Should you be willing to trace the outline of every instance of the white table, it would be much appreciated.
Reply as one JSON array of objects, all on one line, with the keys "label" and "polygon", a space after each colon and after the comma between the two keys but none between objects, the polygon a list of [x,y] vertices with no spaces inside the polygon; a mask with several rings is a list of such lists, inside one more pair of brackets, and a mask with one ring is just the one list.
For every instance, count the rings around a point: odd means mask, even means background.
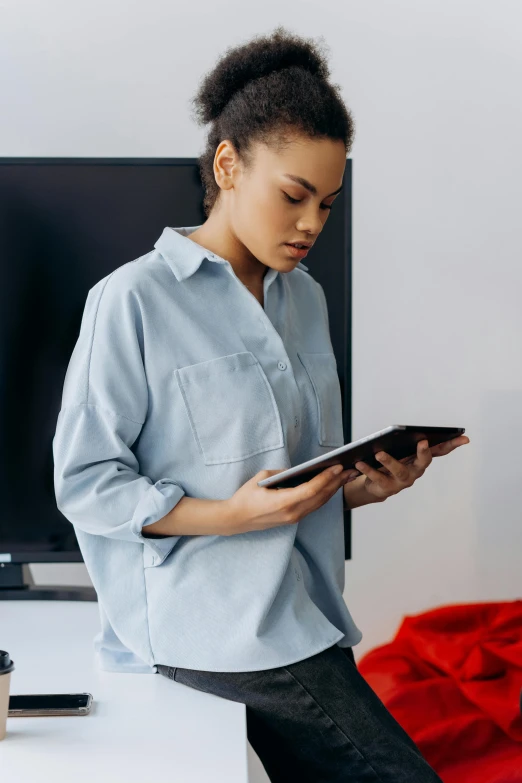
[{"label": "white table", "polygon": [[246,710],[245,705],[192,689],[160,675],[111,673],[99,670],[95,662],[92,641],[99,628],[97,602],[0,600],[0,648],[8,651],[15,664],[11,679],[11,694],[38,693],[89,692],[93,695],[92,709],[88,716],[40,717],[8,717],[6,738],[0,742],[0,780],[4,783],[179,783],[248,783]]}]

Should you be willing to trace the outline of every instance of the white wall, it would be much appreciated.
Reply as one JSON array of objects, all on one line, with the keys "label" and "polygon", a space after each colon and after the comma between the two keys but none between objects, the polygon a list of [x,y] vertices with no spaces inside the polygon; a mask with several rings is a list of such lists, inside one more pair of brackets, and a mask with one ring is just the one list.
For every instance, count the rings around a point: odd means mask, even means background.
[{"label": "white wall", "polygon": [[[185,6],[164,0],[135,3],[112,0],[1,1],[0,6],[0,156],[197,156],[205,135],[189,118],[189,102],[201,78],[225,49],[282,24],[305,37],[323,35],[329,45],[333,75],[356,118],[357,134],[354,151],[354,438],[393,423],[464,425],[473,443],[434,465],[412,489],[382,504],[354,511],[353,560],[347,563],[346,599],[365,635],[357,655],[390,638],[404,615],[447,603],[520,597],[522,592],[519,443],[522,439],[522,367],[520,345],[522,330],[522,245],[519,216],[522,195],[521,4],[513,2],[337,0],[322,6],[315,2],[263,3],[260,9],[234,0],[227,3],[193,2]],[[73,583],[88,578],[82,565],[33,567],[36,581]]]}]

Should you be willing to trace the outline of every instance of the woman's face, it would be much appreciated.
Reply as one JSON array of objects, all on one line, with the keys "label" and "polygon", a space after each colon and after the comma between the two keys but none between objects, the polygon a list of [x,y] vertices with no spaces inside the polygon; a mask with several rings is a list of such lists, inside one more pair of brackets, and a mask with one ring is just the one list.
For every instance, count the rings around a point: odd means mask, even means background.
[{"label": "woman's face", "polygon": [[[295,242],[315,242],[325,223],[343,182],[347,154],[343,142],[295,135],[291,137],[291,143],[282,151],[274,151],[260,143],[255,144],[251,168],[245,171],[228,141],[221,142],[216,152],[215,167],[216,178],[221,188],[220,197],[229,227],[235,239],[246,250],[246,257],[282,272],[290,272],[301,260],[292,256],[285,244]],[[312,192],[304,185],[291,177],[304,179],[317,192]]]}]

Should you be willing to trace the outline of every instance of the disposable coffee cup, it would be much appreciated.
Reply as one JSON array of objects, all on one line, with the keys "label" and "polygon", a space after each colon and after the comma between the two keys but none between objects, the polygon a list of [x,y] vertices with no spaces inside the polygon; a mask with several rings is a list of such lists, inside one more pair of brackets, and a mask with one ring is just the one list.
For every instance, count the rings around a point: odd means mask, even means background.
[{"label": "disposable coffee cup", "polygon": [[14,669],[14,663],[10,657],[8,652],[0,650],[0,740],[4,740],[6,733],[6,727],[9,703],[10,683],[11,673]]}]

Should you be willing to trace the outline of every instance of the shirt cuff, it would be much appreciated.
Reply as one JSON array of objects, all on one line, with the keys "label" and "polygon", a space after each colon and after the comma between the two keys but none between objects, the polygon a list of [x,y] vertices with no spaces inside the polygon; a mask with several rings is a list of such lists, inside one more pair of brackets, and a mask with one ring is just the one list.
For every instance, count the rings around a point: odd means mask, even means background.
[{"label": "shirt cuff", "polygon": [[141,499],[135,509],[130,525],[132,531],[142,543],[146,544],[145,565],[160,565],[169,554],[181,536],[175,535],[159,539],[146,538],[142,533],[142,528],[159,520],[172,510],[185,494],[183,488],[172,479],[163,478],[150,486]]}]

